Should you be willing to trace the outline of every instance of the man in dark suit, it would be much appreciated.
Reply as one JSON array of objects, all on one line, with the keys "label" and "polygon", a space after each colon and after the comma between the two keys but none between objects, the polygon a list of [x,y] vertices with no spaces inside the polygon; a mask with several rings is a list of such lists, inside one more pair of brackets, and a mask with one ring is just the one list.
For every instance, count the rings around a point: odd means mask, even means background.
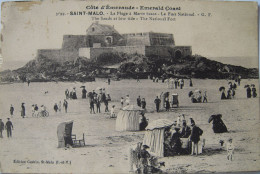
[{"label": "man in dark suit", "polygon": [[156,111],[159,112],[159,108],[161,101],[158,97],[157,95],[156,98],[154,101],[154,102],[156,105]]},{"label": "man in dark suit", "polygon": [[12,132],[13,128],[12,121],[11,123],[10,118],[7,118],[8,120],[6,123],[5,127],[7,131],[7,137],[9,137],[7,138],[12,137]]},{"label": "man in dark suit", "polygon": [[198,142],[200,141],[200,137],[203,133],[203,132],[200,128],[195,125],[195,122],[194,122],[190,125],[192,126],[191,137],[190,135],[190,140],[192,143],[192,150],[191,155],[194,155],[194,152],[197,156],[198,154]]}]

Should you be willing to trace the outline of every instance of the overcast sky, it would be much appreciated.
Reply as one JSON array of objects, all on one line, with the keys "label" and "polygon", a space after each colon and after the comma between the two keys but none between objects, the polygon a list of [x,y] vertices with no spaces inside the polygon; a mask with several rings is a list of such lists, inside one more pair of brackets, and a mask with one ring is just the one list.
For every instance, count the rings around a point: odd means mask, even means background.
[{"label": "overcast sky", "polygon": [[[145,32],[152,31],[156,32],[173,33],[176,45],[185,45],[192,46],[193,54],[199,54],[208,57],[245,57],[249,66],[253,67],[257,67],[258,51],[257,8],[254,8],[252,3],[217,2],[213,3],[205,2],[182,2],[162,1],[158,4],[150,1],[149,5],[152,6],[160,5],[181,6],[181,12],[211,13],[212,17],[176,17],[176,22],[140,21],[101,21],[98,23],[114,25],[115,29],[120,33]],[[56,12],[84,11],[87,5],[104,5],[108,4],[115,5],[122,5],[122,3],[103,2],[65,1],[52,1],[52,3],[44,1],[40,3],[10,2],[2,5],[2,41],[2,55],[4,59],[5,68],[11,65],[18,66],[25,64],[26,62],[35,58],[38,49],[61,48],[63,35],[68,34],[81,35],[86,33],[86,29],[90,26],[93,21],[90,16],[56,16]],[[139,6],[141,1],[146,6],[148,4],[141,0],[138,5],[133,1],[128,1],[129,5],[123,0],[125,6],[130,5]],[[234,58],[234,63],[238,60]]]}]

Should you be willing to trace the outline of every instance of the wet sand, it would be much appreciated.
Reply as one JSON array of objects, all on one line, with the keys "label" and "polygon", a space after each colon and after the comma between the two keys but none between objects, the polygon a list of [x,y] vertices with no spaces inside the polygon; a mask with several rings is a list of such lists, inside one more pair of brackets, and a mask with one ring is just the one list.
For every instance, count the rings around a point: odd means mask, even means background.
[{"label": "wet sand", "polygon": [[[120,107],[120,98],[129,94],[131,99],[131,104],[136,104],[136,98],[139,96],[146,98],[147,106],[147,111],[146,115],[150,122],[160,118],[164,118],[175,121],[179,114],[186,114],[188,118],[192,117],[196,123],[204,132],[202,138],[206,138],[206,143],[203,154],[196,156],[184,155],[164,158],[160,158],[159,161],[165,161],[165,166],[160,169],[169,173],[192,173],[197,172],[201,173],[216,172],[251,171],[259,171],[260,148],[259,145],[259,98],[246,99],[246,93],[245,84],[259,84],[258,80],[242,80],[241,84],[236,91],[235,99],[222,101],[220,99],[221,93],[217,90],[221,86],[228,87],[228,80],[209,80],[193,79],[193,87],[188,86],[189,82],[185,80],[185,84],[184,89],[167,89],[167,85],[160,82],[156,84],[149,80],[141,80],[140,84],[133,80],[112,81],[110,86],[103,79],[98,79],[97,82],[79,83],[67,83],[63,82],[55,83],[31,83],[29,87],[24,83],[9,84],[0,86],[0,116],[6,123],[6,118],[10,116],[9,112],[10,104],[14,104],[15,110],[14,115],[11,119],[14,126],[13,137],[9,139],[6,136],[6,131],[3,132],[4,138],[0,140],[0,172],[5,173],[85,173],[128,173],[129,169],[128,154],[130,146],[142,141],[145,132],[119,132],[115,131],[115,119],[110,119],[108,113],[104,113],[105,107],[101,104],[101,114],[89,114],[89,99],[81,99],[81,90],[80,86],[85,85],[88,92],[98,87],[106,87],[106,92],[111,95],[112,100],[109,104],[110,109],[112,105],[116,105],[116,112]],[[69,149],[57,148],[58,143],[57,136],[57,127],[60,122],[74,120],[73,132],[78,138],[82,138],[82,134],[85,133],[86,147]],[[158,113],[154,112],[155,108],[154,100],[157,95],[164,91],[179,94],[179,99],[180,107],[172,109],[170,112],[162,111]],[[54,104],[64,100],[64,92],[67,88],[70,89],[75,86],[77,90],[78,100],[68,100],[69,106],[67,115],[63,110],[59,113],[55,113],[53,109]],[[223,115],[223,120],[227,127],[229,132],[221,134],[214,134],[212,128],[212,124],[207,122],[210,115],[219,113]],[[208,103],[191,103],[188,92],[196,89],[207,90],[208,99]],[[232,136],[235,147],[234,161],[227,161],[225,149],[220,146],[219,140],[226,140]],[[31,104],[46,105],[50,115],[48,118],[33,118],[31,115]],[[23,119],[20,115],[20,103],[25,102],[27,117]],[[48,90],[48,94],[43,93]],[[259,96],[259,90],[257,85],[258,94]]]}]

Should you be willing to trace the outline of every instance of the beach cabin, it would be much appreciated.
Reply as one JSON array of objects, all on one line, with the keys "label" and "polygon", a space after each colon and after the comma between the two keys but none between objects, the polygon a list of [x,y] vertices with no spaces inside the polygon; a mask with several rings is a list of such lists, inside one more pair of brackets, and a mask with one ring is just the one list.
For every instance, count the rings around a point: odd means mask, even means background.
[{"label": "beach cabin", "polygon": [[140,115],[143,110],[142,108],[134,105],[128,105],[121,109],[118,113],[116,121],[116,131],[139,131],[139,123]]},{"label": "beach cabin", "polygon": [[149,150],[151,152],[160,157],[164,157],[164,142],[165,138],[164,137],[165,133],[165,129],[170,127],[173,125],[173,121],[165,119],[159,119],[149,123],[149,124],[146,129],[147,130],[144,137],[143,144],[143,145],[147,145],[150,147]]},{"label": "beach cabin", "polygon": [[64,148],[65,146],[65,137],[71,137],[72,133],[73,121],[66,121],[68,122],[63,122],[59,124],[57,128],[58,144],[58,148]]}]

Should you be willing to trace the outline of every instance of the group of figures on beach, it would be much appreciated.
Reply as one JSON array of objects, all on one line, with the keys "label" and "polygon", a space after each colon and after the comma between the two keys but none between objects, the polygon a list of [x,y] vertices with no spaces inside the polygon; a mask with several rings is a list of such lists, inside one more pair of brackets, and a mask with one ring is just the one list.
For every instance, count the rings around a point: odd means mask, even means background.
[{"label": "group of figures on beach", "polygon": [[[85,86],[81,86],[80,88],[84,88],[82,90],[82,99],[89,99],[90,111],[91,114],[100,113],[101,113],[101,103],[104,103],[105,107],[105,112],[109,112],[108,105],[108,104],[111,100],[110,94],[106,94],[105,88],[97,88],[96,91],[94,90],[91,92],[87,92],[86,88]],[[73,90],[72,89],[70,93],[68,89],[65,90],[65,95],[66,99],[70,99],[75,100],[77,99],[76,87],[74,87]],[[113,110],[113,109],[115,106],[113,105],[111,110]],[[96,107],[96,113],[95,110],[95,105]]]},{"label": "group of figures on beach", "polygon": [[[200,137],[203,135],[203,131],[200,127],[196,125],[193,118],[189,118],[189,126],[184,114],[178,116],[171,126],[165,127],[164,132],[164,140],[156,141],[154,143],[163,143],[164,152],[163,156],[166,157],[172,156],[187,155],[187,154],[194,155],[198,155],[202,153],[202,150],[205,145],[205,139]],[[161,166],[165,166],[165,162],[158,163],[158,158],[155,154],[151,152],[149,154],[150,148],[148,145],[138,142],[134,148],[130,148],[130,170],[133,170],[134,165],[136,173],[148,173],[159,172]],[[210,115],[208,122],[209,123],[213,121],[213,125],[212,130],[213,128],[214,133],[224,133],[228,131],[227,128],[222,119],[222,115],[220,114]],[[232,138],[228,138],[227,142],[225,142],[226,149],[227,153],[227,159],[232,161],[233,158],[234,146],[232,142]],[[224,142],[223,140],[220,145],[223,146]],[[154,148],[152,151],[154,152]]]},{"label": "group of figures on beach", "polygon": [[[170,89],[179,89],[177,88],[183,89],[185,83],[183,78],[171,78],[173,77],[168,78],[162,77],[161,79],[162,83],[166,83],[167,84],[167,88]],[[151,76],[152,81],[158,83],[160,78],[158,77],[153,76],[152,78]],[[190,77],[189,82],[189,86],[192,87],[193,85],[192,79]],[[149,80],[149,77],[148,78]]]},{"label": "group of figures on beach", "polygon": [[[172,156],[184,154],[191,153],[191,155],[197,155],[202,152],[199,150],[198,143],[200,141],[200,137],[203,133],[203,132],[199,127],[195,125],[195,121],[191,118],[190,119],[190,126],[187,125],[187,122],[184,115],[180,115],[182,116],[178,116],[176,121],[174,122],[173,126],[166,128],[164,134],[164,156]],[[189,142],[188,147],[184,148],[182,148],[182,146],[183,142],[182,142],[181,138],[188,138]]]},{"label": "group of figures on beach", "polygon": [[[230,99],[231,99],[235,98],[237,86],[240,86],[240,83],[238,83],[238,85],[234,82],[235,83],[229,82],[228,83],[229,87],[227,91],[227,92],[226,94],[225,87],[223,86],[222,85],[219,89],[219,91],[223,92],[221,94],[221,100]],[[246,90],[246,94],[247,98],[252,98],[250,97],[256,98],[257,96],[257,92],[254,84],[250,84],[252,85],[245,85]]]},{"label": "group of figures on beach", "polygon": [[[32,117],[47,117],[49,116],[49,112],[44,104],[39,107],[37,104],[32,104],[31,107],[31,111]],[[55,113],[60,112],[61,112],[62,108],[61,101],[59,101],[58,105],[56,102],[53,107]],[[25,118],[27,114],[26,113],[25,103],[23,102],[21,105],[21,109],[20,110],[22,119],[23,118]],[[63,107],[66,114],[67,112],[68,106],[68,102],[65,98],[64,100],[63,103]],[[11,103],[10,110],[10,114],[13,118],[14,115],[14,112],[15,110],[13,105]]]},{"label": "group of figures on beach", "polygon": [[4,125],[4,121],[3,123],[2,119],[0,119],[0,138],[3,138],[3,131],[6,130],[7,136],[9,138],[13,137],[12,136],[12,131],[14,128],[12,122],[11,123],[10,118],[7,118],[7,121]]},{"label": "group of figures on beach", "polygon": [[[247,96],[247,98],[252,98],[250,97],[256,98],[257,96],[257,94],[256,89],[254,84],[252,84],[250,85],[245,85]],[[249,87],[251,86],[251,88]]]}]

